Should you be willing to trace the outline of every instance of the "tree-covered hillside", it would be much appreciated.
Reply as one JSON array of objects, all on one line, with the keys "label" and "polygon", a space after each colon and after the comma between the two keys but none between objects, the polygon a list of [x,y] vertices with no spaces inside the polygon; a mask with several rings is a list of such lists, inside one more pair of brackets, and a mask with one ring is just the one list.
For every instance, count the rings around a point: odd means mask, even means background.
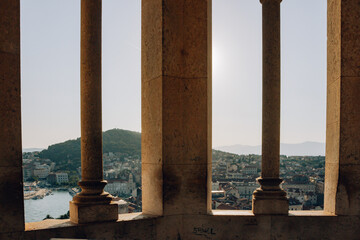
[{"label": "tree-covered hillside", "polygon": [[[118,129],[114,129],[103,132],[103,153],[114,152],[119,152],[124,154],[133,155],[141,155],[141,133],[126,130]],[[73,170],[80,166],[81,152],[80,142],[80,138],[66,141],[65,142],[52,145],[39,153],[39,157],[45,159],[50,159],[56,163],[57,168],[64,169],[71,169]]]},{"label": "tree-covered hillside", "polygon": [[125,153],[131,155],[140,155],[141,153],[141,133],[126,130],[118,129],[113,129],[107,131],[103,133],[103,153],[114,152],[118,152]]}]

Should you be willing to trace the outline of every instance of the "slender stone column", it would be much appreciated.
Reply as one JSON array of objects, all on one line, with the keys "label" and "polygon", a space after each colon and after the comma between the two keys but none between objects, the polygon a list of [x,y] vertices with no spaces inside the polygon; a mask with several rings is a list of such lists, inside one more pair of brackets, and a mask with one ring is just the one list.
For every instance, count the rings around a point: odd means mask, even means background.
[{"label": "slender stone column", "polygon": [[288,210],[288,203],[285,192],[279,186],[282,181],[279,177],[280,134],[280,73],[281,69],[280,58],[280,6],[281,0],[259,0],[262,4],[263,44],[263,108],[262,131],[262,168],[261,177],[257,179],[261,187],[254,192],[253,201],[253,212],[256,214],[287,214]]},{"label": "slender stone column", "polygon": [[101,12],[102,0],[82,0],[81,3],[81,157],[82,179],[79,183],[82,190],[80,194],[76,195],[70,203],[70,217],[71,221],[78,223],[113,220],[117,220],[118,216],[117,204],[112,203],[112,196],[103,190],[106,184],[103,178],[102,145],[102,117],[101,94]]}]

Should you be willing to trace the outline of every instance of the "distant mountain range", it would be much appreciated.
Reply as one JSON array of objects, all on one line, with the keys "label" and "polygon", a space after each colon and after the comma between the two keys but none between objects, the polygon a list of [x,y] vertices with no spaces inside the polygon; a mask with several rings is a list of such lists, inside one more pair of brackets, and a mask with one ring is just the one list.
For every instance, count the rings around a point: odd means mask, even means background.
[{"label": "distant mountain range", "polygon": [[[325,156],[325,143],[315,142],[302,142],[304,143],[293,144],[289,144],[281,143],[280,147],[280,151],[281,155],[294,156],[319,156],[317,155]],[[223,146],[219,147],[215,147],[214,149],[226,152],[233,153],[241,155],[242,154],[254,154],[261,155],[261,145],[253,146],[244,145],[236,144],[238,145]]]},{"label": "distant mountain range", "polygon": [[23,148],[22,151],[25,152],[38,152],[43,150],[43,148]]},{"label": "distant mountain range", "polygon": [[[112,152],[120,152],[132,155],[141,155],[141,133],[119,129],[112,129],[103,133],[103,153]],[[73,159],[80,163],[80,138],[67,141],[49,146],[47,149],[35,148],[27,148],[23,149],[23,152],[30,152],[39,151],[42,158],[48,158],[58,162],[66,163],[68,159]],[[302,142],[304,143],[292,144],[286,144],[282,143],[280,151],[282,155],[293,156],[325,156],[325,144],[317,142]],[[235,145],[216,147],[213,149],[235,154],[254,154],[261,155],[261,145],[255,146],[242,145],[239,144]]]}]

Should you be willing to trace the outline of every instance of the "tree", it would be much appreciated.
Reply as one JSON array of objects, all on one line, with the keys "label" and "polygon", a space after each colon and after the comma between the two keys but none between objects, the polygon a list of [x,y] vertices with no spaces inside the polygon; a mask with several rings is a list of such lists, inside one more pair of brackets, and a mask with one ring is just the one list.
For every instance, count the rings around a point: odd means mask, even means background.
[{"label": "tree", "polygon": [[43,220],[49,219],[53,219],[55,218],[51,217],[48,213],[45,218]]},{"label": "tree", "polygon": [[70,214],[69,211],[65,214],[64,214],[57,218],[58,219],[69,219],[70,218]]},{"label": "tree", "polygon": [[78,186],[79,178],[77,175],[70,175],[69,180],[69,185],[73,187]]}]

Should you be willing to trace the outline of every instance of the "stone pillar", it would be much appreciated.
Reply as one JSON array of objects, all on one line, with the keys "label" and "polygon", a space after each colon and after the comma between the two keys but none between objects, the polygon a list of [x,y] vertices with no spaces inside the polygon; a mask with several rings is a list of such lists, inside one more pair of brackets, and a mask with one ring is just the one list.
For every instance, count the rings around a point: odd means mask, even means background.
[{"label": "stone pillar", "polygon": [[21,130],[21,106],[20,83],[20,0],[2,0],[0,3],[0,214],[0,233],[7,232],[24,231],[24,207],[23,190],[22,167],[22,153]]},{"label": "stone pillar", "polygon": [[[143,213],[161,215],[207,214],[210,209],[209,191],[212,185],[207,183],[211,178],[211,14],[211,1],[161,0],[142,1],[142,187]],[[182,224],[172,224],[171,229],[178,234],[176,230]]]},{"label": "stone pillar", "polygon": [[360,106],[360,40],[360,33],[358,21],[360,18],[360,6],[358,0],[328,0],[328,16],[327,65],[327,116],[326,151],[325,182],[324,198],[325,196],[324,211],[339,215],[360,215]]},{"label": "stone pillar", "polygon": [[281,70],[280,57],[280,6],[281,0],[259,0],[262,4],[263,43],[263,90],[262,135],[262,168],[261,177],[257,179],[261,186],[259,189],[255,190],[253,197],[253,212],[256,214],[288,214],[288,201],[286,197],[286,192],[281,189],[280,185],[283,180],[279,178],[280,134],[280,74]]},{"label": "stone pillar", "polygon": [[77,223],[117,220],[118,216],[118,205],[112,202],[112,196],[104,191],[106,183],[103,179],[102,144],[102,117],[101,94],[101,24],[102,0],[82,0],[81,3],[81,157],[82,179],[79,184],[82,190],[81,193],[77,194],[70,203],[70,221]]}]

